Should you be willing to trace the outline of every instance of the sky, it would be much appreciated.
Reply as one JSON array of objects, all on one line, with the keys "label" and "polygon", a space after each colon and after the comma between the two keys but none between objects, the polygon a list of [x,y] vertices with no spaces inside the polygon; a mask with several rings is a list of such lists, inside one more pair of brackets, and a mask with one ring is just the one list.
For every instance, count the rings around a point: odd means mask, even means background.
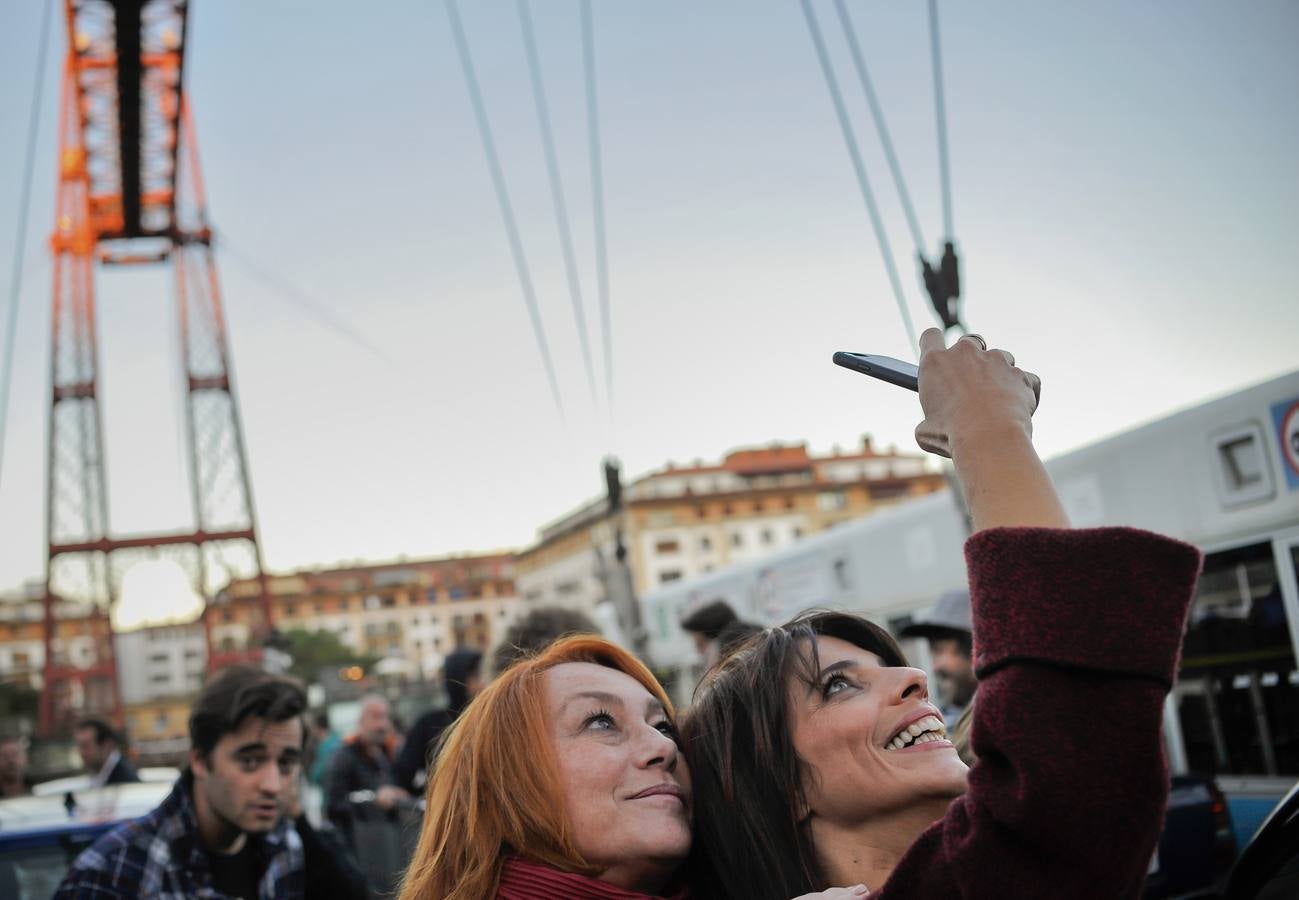
[{"label": "sky", "polygon": [[[567,409],[557,416],[522,299],[443,4],[402,0],[366,5],[293,0],[195,0],[186,72],[214,225],[227,246],[218,255],[264,556],[272,569],[526,546],[539,527],[602,491],[601,457],[617,453],[629,476],[759,443],[805,441],[818,453],[862,439],[913,450],[916,396],[832,366],[833,350],[911,354],[799,5],[771,0],[594,4],[613,335],[613,412],[587,392],[515,3],[495,0],[461,6]],[[1295,368],[1299,343],[1299,165],[1299,6],[1289,2],[1106,2],[1084,4],[940,3],[955,231],[962,258],[967,321],[1043,379],[1036,443],[1046,457]],[[113,531],[124,534],[189,527],[171,290],[163,274],[133,271],[99,276],[100,380]],[[49,52],[0,485],[0,592],[42,575],[50,272],[61,24]],[[848,3],[931,254],[944,237],[926,4]],[[533,14],[598,373],[603,382],[577,0],[533,0]],[[0,17],[0,275],[10,283],[41,3],[2,0]],[[831,3],[815,1],[917,326],[934,324],[916,274],[913,247]],[[258,272],[292,286],[294,300]]]}]

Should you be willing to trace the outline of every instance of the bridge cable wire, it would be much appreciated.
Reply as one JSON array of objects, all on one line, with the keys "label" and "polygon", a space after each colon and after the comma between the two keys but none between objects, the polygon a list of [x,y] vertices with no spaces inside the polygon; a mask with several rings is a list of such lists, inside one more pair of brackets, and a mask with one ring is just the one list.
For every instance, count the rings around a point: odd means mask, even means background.
[{"label": "bridge cable wire", "polygon": [[404,374],[409,374],[380,348],[355,329],[340,319],[323,304],[289,281],[232,244],[225,232],[219,232],[216,237],[215,245],[229,259],[234,261],[243,271],[283,300],[303,311],[314,321],[361,348],[383,362]]},{"label": "bridge cable wire", "polygon": [[592,404],[599,405],[595,374],[588,335],[587,326],[571,231],[551,124],[533,23],[528,0],[517,0],[517,4],[535,105],[540,127],[550,186],[560,240],[567,281],[579,338]]},{"label": "bridge cable wire", "polygon": [[44,88],[46,65],[54,0],[47,0],[43,9],[37,55],[34,90],[30,109],[25,162],[18,213],[6,325],[3,365],[0,369],[0,474],[2,474],[9,398],[16,331],[26,249],[26,238],[29,225],[34,163]]},{"label": "bridge cable wire", "polygon": [[887,159],[891,174],[902,205],[917,254],[923,257],[925,252],[924,240],[883,113],[868,72],[855,30],[844,0],[835,0],[836,10],[849,47],[851,57],[870,108],[873,120]]},{"label": "bridge cable wire", "polygon": [[909,341],[913,356],[918,353],[918,340],[908,311],[888,238],[873,194],[870,187],[865,167],[849,120],[844,101],[832,68],[820,29],[809,1],[800,0],[829,94],[833,103],[841,131],[878,244],[886,270]]},{"label": "bridge cable wire", "polygon": [[541,320],[534,288],[494,141],[460,16],[456,0],[446,0],[446,7],[457,52],[461,63],[483,150],[500,208],[514,264],[555,405],[561,419],[565,419],[560,391],[543,325]]},{"label": "bridge cable wire", "polygon": [[594,39],[591,0],[582,0],[580,6],[589,139],[589,163],[590,167],[597,279],[597,289],[601,318],[606,398],[611,427],[613,422],[614,394],[611,318],[607,256],[601,142],[600,135],[594,49]]},{"label": "bridge cable wire", "polygon": [[950,168],[949,161],[941,50],[938,19],[937,0],[929,0],[929,13],[937,127],[945,237],[947,241],[952,241],[954,232],[951,196]]}]

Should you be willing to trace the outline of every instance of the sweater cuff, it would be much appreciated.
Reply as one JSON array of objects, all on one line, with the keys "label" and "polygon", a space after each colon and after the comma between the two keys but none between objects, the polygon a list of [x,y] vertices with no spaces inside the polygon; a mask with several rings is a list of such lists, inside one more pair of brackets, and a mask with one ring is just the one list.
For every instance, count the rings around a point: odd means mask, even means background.
[{"label": "sweater cuff", "polygon": [[982,679],[1012,662],[1029,661],[1086,669],[1113,674],[1153,678],[1171,687],[1176,674],[1186,617],[1202,561],[1200,552],[1189,544],[1139,529],[1111,527],[1090,529],[994,528],[974,534],[965,545],[972,601],[976,675]]}]

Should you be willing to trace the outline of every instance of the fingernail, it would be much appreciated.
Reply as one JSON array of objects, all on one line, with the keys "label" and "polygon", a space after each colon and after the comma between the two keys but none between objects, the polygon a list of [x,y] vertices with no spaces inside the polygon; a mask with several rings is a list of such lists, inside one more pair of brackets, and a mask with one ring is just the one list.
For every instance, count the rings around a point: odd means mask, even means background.
[{"label": "fingernail", "polygon": [[851,889],[854,893],[864,895],[870,892],[866,885],[862,884],[858,884]]}]

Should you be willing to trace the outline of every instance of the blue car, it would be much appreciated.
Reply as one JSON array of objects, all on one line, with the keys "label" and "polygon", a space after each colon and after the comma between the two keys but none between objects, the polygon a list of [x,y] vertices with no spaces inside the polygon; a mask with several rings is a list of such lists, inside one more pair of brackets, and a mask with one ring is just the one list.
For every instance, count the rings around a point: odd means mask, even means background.
[{"label": "blue car", "polygon": [[140,817],[155,808],[171,790],[171,783],[156,781],[116,785],[37,796],[29,796],[0,800],[0,898],[19,900],[49,900],[75,857],[104,833],[118,824]]}]

